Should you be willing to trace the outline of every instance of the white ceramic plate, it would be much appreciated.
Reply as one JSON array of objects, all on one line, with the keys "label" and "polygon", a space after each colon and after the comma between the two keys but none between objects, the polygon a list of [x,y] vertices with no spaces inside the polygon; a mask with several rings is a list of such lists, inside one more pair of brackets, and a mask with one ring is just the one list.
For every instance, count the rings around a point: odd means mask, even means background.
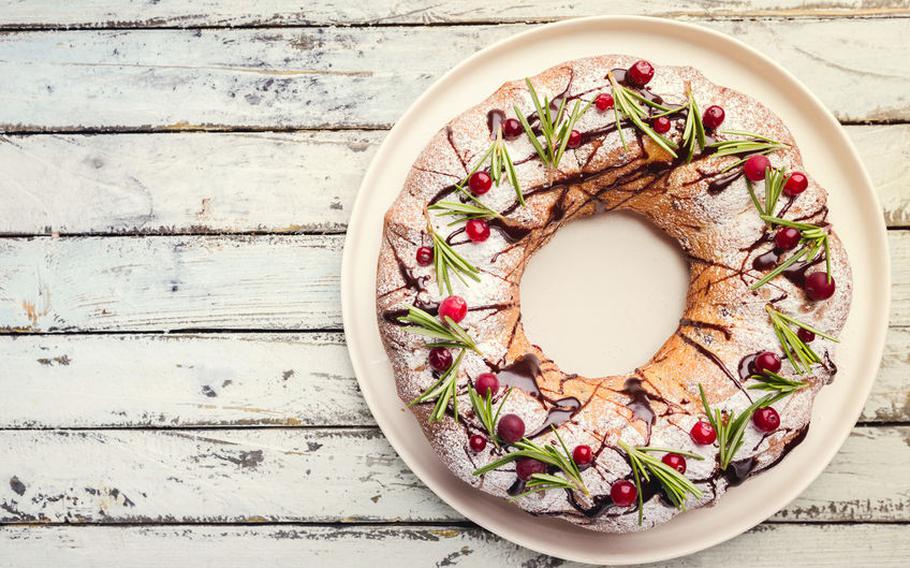
[{"label": "white ceramic plate", "polygon": [[[727,36],[689,24],[641,17],[600,17],[565,21],[532,29],[482,50],[443,76],[415,102],[393,128],[368,169],[352,214],[346,241],[342,272],[343,317],[349,352],[362,392],[385,436],[416,475],[440,497],[466,517],[498,535],[536,551],[571,560],[598,563],[637,563],[661,560],[696,552],[738,535],[771,516],[804,491],[832,459],[852,429],[868,395],[880,361],[888,319],[890,276],[886,234],[879,204],[859,158],[835,119],[796,78],[761,54]],[[506,80],[532,75],[568,59],[607,53],[635,54],[659,64],[694,65],[716,83],[746,92],[772,108],[791,129],[803,154],[806,168],[830,193],[830,216],[848,250],[854,276],[854,299],[838,356],[839,373],[834,384],[824,389],[817,399],[808,438],[778,466],[726,494],[714,507],[688,512],[655,529],[631,535],[601,535],[556,520],[530,517],[505,501],[484,495],[456,479],[436,458],[416,422],[397,397],[392,371],[379,337],[375,313],[375,275],[384,213],[400,191],[410,165],[433,134],[454,116],[487,97]]]}]

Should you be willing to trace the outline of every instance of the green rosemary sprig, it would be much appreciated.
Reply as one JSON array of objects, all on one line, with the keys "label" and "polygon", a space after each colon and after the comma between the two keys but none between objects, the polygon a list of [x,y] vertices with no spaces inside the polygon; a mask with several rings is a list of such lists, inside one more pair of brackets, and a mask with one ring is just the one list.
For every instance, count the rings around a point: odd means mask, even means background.
[{"label": "green rosemary sprig", "polygon": [[714,156],[718,157],[731,156],[746,156],[729,165],[720,173],[725,172],[744,163],[748,157],[754,154],[766,155],[787,147],[788,145],[767,137],[750,132],[734,130],[722,130],[720,134],[736,136],[741,138],[713,142],[706,147],[715,150]]},{"label": "green rosemary sprig", "polygon": [[567,112],[566,98],[562,98],[559,106],[555,113],[551,110],[551,101],[545,95],[542,104],[529,78],[526,81],[538,119],[539,128],[544,139],[542,146],[526,117],[515,104],[514,109],[530,141],[544,164],[553,169],[557,168],[567,147],[570,135],[576,122],[584,115],[591,106],[592,101],[583,105],[580,100],[576,100],[571,111]]},{"label": "green rosemary sprig", "polygon": [[451,226],[470,219],[486,219],[501,218],[500,214],[483,204],[479,205],[457,201],[440,201],[428,207],[429,210],[440,212],[440,216],[456,217],[448,224]]},{"label": "green rosemary sprig", "polygon": [[773,226],[778,225],[797,229],[801,231],[800,247],[787,259],[779,264],[761,279],[751,286],[752,291],[771,281],[790,267],[800,261],[811,262],[823,251],[825,255],[826,269],[829,279],[831,269],[828,236],[827,232],[822,228],[812,224],[795,222],[768,215],[761,215],[761,218]]},{"label": "green rosemary sprig", "polygon": [[511,388],[506,391],[494,412],[492,401],[492,393],[488,391],[487,396],[483,398],[471,384],[468,389],[469,398],[470,398],[475,415],[484,427],[496,447],[499,447],[498,438],[496,434],[495,427],[505,403],[511,393]]},{"label": "green rosemary sprig", "polygon": [[749,386],[750,389],[766,391],[773,393],[773,397],[767,404],[772,404],[799,390],[805,388],[810,385],[805,381],[786,378],[779,374],[769,371],[765,371],[761,374],[753,374],[748,378],[758,381],[758,384]]},{"label": "green rosemary sprig", "polygon": [[447,317],[444,324],[430,314],[423,310],[414,306],[407,306],[408,311],[407,315],[397,318],[401,323],[412,324],[405,327],[406,331],[432,339],[437,341],[428,344],[428,347],[444,347],[468,349],[480,354],[475,342],[469,334],[451,318]]},{"label": "green rosemary sprig", "polygon": [[701,384],[699,384],[699,390],[704,410],[710,423],[716,432],[721,470],[726,470],[735,455],[742,446],[745,429],[749,420],[756,409],[769,405],[774,397],[769,395],[755,401],[738,415],[732,412],[725,416],[720,409],[711,409]]},{"label": "green rosemary sprig", "polygon": [[779,311],[768,304],[766,309],[784,353],[798,375],[810,372],[811,365],[821,363],[821,358],[813,351],[811,347],[801,340],[798,335],[792,328],[793,326],[804,329],[833,342],[838,342],[838,339]]},{"label": "green rosemary sprig", "polygon": [[[562,487],[581,492],[587,495],[591,495],[581,477],[581,473],[570,452],[554,427],[550,426],[559,443],[559,448],[551,444],[541,446],[526,438],[520,440],[513,445],[518,451],[513,451],[498,459],[475,470],[472,475],[482,475],[523,457],[531,458],[542,462],[559,470],[563,475]],[[553,488],[548,486],[555,482],[549,477],[557,477],[550,474],[534,474],[529,481],[528,487],[536,487],[531,492]]]},{"label": "green rosemary sprig", "polygon": [[428,231],[431,235],[434,243],[434,253],[433,258],[437,281],[440,293],[446,288],[451,295],[453,291],[450,276],[452,272],[463,284],[467,285],[466,277],[479,282],[479,270],[455,251],[432,227],[428,225]]},{"label": "green rosemary sprig", "polygon": [[495,185],[499,187],[504,175],[508,180],[516,194],[517,199],[523,207],[525,203],[523,193],[520,186],[515,168],[502,135],[502,127],[497,130],[495,138],[489,147],[464,178],[455,186],[460,193],[480,207],[487,207],[469,191],[465,187],[472,175],[488,164],[489,174]]},{"label": "green rosemary sprig", "polygon": [[621,127],[621,120],[624,116],[637,128],[649,137],[659,146],[673,157],[677,157],[675,150],[677,146],[674,142],[666,138],[652,129],[645,121],[648,116],[648,112],[640,106],[639,102],[666,112],[674,109],[651,101],[632,90],[624,87],[617,82],[611,72],[608,76],[610,82],[614,99],[614,114],[618,132],[624,148],[628,148]]},{"label": "green rosemary sprig", "polygon": [[437,422],[442,420],[445,416],[446,411],[451,403],[456,423],[459,417],[457,394],[457,385],[458,371],[466,350],[462,348],[451,366],[443,373],[437,381],[417,397],[408,403],[408,407],[435,400],[436,404],[429,417],[429,422]]},{"label": "green rosemary sprig", "polygon": [[764,202],[762,203],[758,198],[752,181],[747,178],[746,181],[747,189],[753,204],[757,210],[760,216],[773,216],[776,205],[781,194],[787,178],[782,169],[768,168],[765,172],[765,178],[764,182],[765,188]]},{"label": "green rosemary sprig", "polygon": [[554,489],[577,490],[576,483],[569,479],[559,476],[547,473],[533,473],[525,486],[527,490],[515,496],[513,499],[517,499],[527,495],[543,491],[548,491]]},{"label": "green rosemary sprig", "polygon": [[688,150],[687,161],[690,162],[694,156],[697,145],[700,150],[704,150],[706,145],[705,129],[703,123],[701,113],[690,88],[687,85],[687,94],[688,100],[687,104],[688,110],[683,135],[683,142],[682,146]]},{"label": "green rosemary sprig", "polygon": [[652,475],[662,486],[666,495],[673,505],[681,510],[685,509],[686,496],[690,494],[698,498],[703,494],[688,478],[649,453],[650,452],[670,452],[698,459],[704,459],[697,454],[682,451],[645,447],[632,447],[619,440],[618,444],[627,455],[632,471],[634,481],[637,491],[639,525],[643,519],[643,501],[642,480],[649,482]]}]

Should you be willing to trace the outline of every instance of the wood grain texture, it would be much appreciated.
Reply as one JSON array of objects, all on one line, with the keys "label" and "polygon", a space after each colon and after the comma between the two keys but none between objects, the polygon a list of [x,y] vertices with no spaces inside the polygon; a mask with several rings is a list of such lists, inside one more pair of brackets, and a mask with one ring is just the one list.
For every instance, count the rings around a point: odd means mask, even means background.
[{"label": "wood grain texture", "polygon": [[891,16],[910,13],[910,4],[905,0],[874,2],[859,0],[842,0],[814,3],[797,0],[738,0],[718,3],[707,0],[674,0],[660,3],[643,0],[614,0],[606,6],[600,0],[579,0],[568,2],[534,0],[512,3],[492,3],[479,0],[452,2],[383,0],[359,3],[334,1],[303,4],[295,0],[258,0],[254,2],[211,0],[136,2],[125,0],[89,0],[76,4],[51,0],[0,0],[0,26],[15,28],[77,27],[84,28],[131,27],[257,26],[436,24],[454,23],[552,21],[564,18],[609,13],[677,17],[739,18],[761,16],[795,17],[806,16]]},{"label": "wood grain texture", "polygon": [[[374,565],[379,558],[390,559],[403,566],[456,566],[460,568],[488,568],[492,566],[527,568],[582,568],[587,565],[566,562],[508,543],[481,529],[464,527],[386,526],[329,527],[291,525],[222,527],[203,526],[97,527],[8,527],[0,532],[0,568],[20,568],[24,565],[57,565],[64,557],[70,566],[157,568],[169,565],[202,568],[246,568],[267,562],[271,568],[314,566],[333,568]],[[850,525],[763,524],[726,543],[684,558],[642,566],[646,568],[703,568],[732,565],[752,568],[860,566],[883,568],[904,568],[910,549],[905,527],[897,525]]]},{"label": "wood grain texture", "polygon": [[[444,522],[464,519],[442,502],[413,475],[377,429],[281,429],[190,431],[183,430],[29,431],[6,430],[0,433],[0,523],[171,523],[423,521]],[[858,427],[825,472],[801,496],[772,518],[781,522],[910,521],[910,462],[894,458],[906,452],[910,427]]]},{"label": "wood grain texture", "polygon": [[252,237],[72,238],[0,239],[0,326],[12,331],[141,330],[177,330],[182,328],[281,329],[339,329],[341,324],[339,295],[342,236],[258,236]]},{"label": "wood grain texture", "polygon": [[[375,422],[357,386],[341,333],[265,334],[34,336],[0,336],[0,357],[5,372],[0,373],[0,428],[54,428],[230,426],[375,426]],[[896,393],[882,393],[883,402],[870,412],[886,412]]]},{"label": "wood grain texture", "polygon": [[[386,132],[339,131],[283,133],[197,133],[87,135],[36,135],[0,137],[0,163],[5,164],[4,193],[15,209],[14,215],[0,215],[0,234],[15,235],[54,234],[144,234],[343,232],[363,174]],[[874,181],[889,227],[910,227],[910,198],[904,184],[910,176],[910,125],[846,126]],[[879,143],[887,138],[890,151],[881,153]]]},{"label": "wood grain texture", "polygon": [[240,232],[343,232],[354,198],[367,165],[385,132],[347,132],[306,133],[207,133],[13,136],[0,138],[0,163],[4,164],[4,196],[16,214],[0,215],[0,234],[76,233],[87,234],[155,234]]},{"label": "wood grain texture", "polygon": [[[100,237],[0,239],[0,329],[13,332],[112,331],[170,331],[196,329],[275,330],[337,330],[342,328],[339,294],[342,235],[297,235],[293,236],[173,237]],[[910,232],[893,231],[888,234],[893,268],[893,297],[890,322],[894,326],[910,326]]]},{"label": "wood grain texture", "polygon": [[[160,428],[254,426],[376,426],[356,383],[341,333],[291,334],[236,334],[0,336],[0,358],[5,372],[0,373],[0,428]],[[892,328],[888,335],[883,364],[860,419],[867,423],[910,422],[910,329]]]},{"label": "wood grain texture", "polygon": [[[528,28],[524,25],[490,26],[272,29],[24,32],[0,34],[0,75],[15,78],[0,91],[0,131],[152,129],[156,130],[253,128],[388,127],[437,77],[480,48]],[[906,41],[907,19],[877,19],[705,21],[704,25],[730,34],[776,59],[802,79],[840,119],[850,121],[897,121],[910,119],[910,69],[901,62],[910,59],[910,42]],[[844,38],[833,44],[830,37]]]}]

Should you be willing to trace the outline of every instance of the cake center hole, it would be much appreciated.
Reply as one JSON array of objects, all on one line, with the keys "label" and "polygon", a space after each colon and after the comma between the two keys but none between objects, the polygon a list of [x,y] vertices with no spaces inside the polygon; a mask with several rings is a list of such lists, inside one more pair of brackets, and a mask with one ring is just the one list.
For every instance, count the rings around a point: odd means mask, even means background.
[{"label": "cake center hole", "polygon": [[521,281],[522,321],[529,340],[538,345],[564,372],[593,377],[628,373],[648,361],[675,330],[684,311],[689,275],[687,262],[677,243],[640,217],[631,213],[621,212],[595,216],[573,222],[560,229],[550,242],[531,258]]}]

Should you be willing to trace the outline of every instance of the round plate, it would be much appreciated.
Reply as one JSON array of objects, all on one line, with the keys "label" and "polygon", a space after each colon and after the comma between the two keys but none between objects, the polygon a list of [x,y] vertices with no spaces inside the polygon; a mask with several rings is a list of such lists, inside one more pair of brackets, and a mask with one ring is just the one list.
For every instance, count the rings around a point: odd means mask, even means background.
[{"label": "round plate", "polygon": [[[363,394],[385,436],[414,473],[443,500],[469,519],[500,536],[530,549],[570,560],[597,563],[638,563],[662,560],[696,552],[743,533],[789,504],[821,473],[848,436],[867,398],[881,358],[888,319],[890,275],[885,227],[875,193],[857,155],[836,120],[806,88],[780,66],[733,38],[689,24],[642,17],[598,17],[565,21],[532,29],[482,50],[447,73],[415,101],[390,132],[367,172],[349,224],[342,269],[342,295],[344,326],[352,363]],[[854,296],[850,316],[842,334],[837,380],[817,396],[811,428],[806,440],[779,465],[727,493],[715,506],[685,513],[654,529],[629,535],[603,535],[558,520],[532,517],[504,500],[488,496],[457,480],[438,460],[415,420],[397,397],[393,374],[378,333],[375,303],[375,277],[384,214],[401,189],[411,164],[434,133],[454,116],[485,98],[507,79],[529,76],[569,59],[611,53],[634,54],[661,64],[696,66],[712,81],[748,93],[773,109],[794,133],[809,173],[830,191],[830,216],[847,249],[854,274]]]}]

